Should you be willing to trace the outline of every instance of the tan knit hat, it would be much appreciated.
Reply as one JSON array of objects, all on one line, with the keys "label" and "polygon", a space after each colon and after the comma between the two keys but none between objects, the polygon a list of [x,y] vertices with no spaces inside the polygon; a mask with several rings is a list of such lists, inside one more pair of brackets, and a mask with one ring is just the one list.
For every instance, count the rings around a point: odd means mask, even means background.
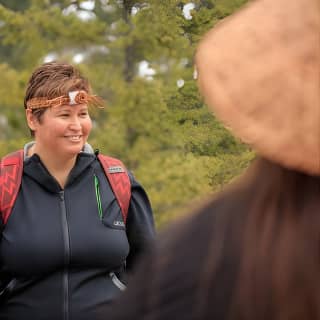
[{"label": "tan knit hat", "polygon": [[220,120],[237,136],[250,145],[261,155],[286,167],[303,171],[312,175],[320,175],[320,0],[258,0],[250,3],[237,13],[227,18],[207,33],[198,46],[196,58],[196,65],[200,90],[203,94],[206,102]]}]

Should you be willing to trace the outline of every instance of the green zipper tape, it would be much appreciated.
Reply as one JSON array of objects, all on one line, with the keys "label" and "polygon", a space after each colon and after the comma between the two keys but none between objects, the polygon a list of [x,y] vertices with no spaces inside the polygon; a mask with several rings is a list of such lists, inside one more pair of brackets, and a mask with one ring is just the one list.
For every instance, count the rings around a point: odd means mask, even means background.
[{"label": "green zipper tape", "polygon": [[102,210],[101,199],[99,185],[99,181],[96,175],[94,175],[94,179],[95,187],[96,197],[98,209],[98,213],[101,220],[102,218]]}]

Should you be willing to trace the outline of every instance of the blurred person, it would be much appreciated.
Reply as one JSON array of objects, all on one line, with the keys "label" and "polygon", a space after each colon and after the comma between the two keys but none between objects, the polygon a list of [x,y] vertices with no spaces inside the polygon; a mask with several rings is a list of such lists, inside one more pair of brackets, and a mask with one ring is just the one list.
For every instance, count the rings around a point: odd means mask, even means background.
[{"label": "blurred person", "polygon": [[[21,183],[10,216],[6,211],[2,202],[2,234],[0,246],[1,271],[0,278],[2,285],[0,296],[0,320],[15,320],[29,319],[36,320],[82,320],[94,319],[97,310],[113,301],[125,288],[125,274],[131,270],[139,256],[154,238],[154,224],[152,210],[146,192],[129,171],[128,173],[118,160],[109,158],[118,165],[107,167],[114,174],[124,174],[128,181],[127,200],[127,216],[122,215],[123,203],[117,197],[122,181],[118,175],[119,185],[113,186],[110,180],[105,173],[97,151],[93,152],[92,148],[87,142],[92,126],[89,110],[89,106],[102,104],[101,99],[91,93],[89,82],[70,64],[58,62],[50,62],[39,66],[33,73],[27,86],[24,103],[27,122],[35,141],[26,144],[22,152]],[[2,192],[5,192],[5,179],[1,171]],[[2,172],[6,168],[1,166]]]},{"label": "blurred person", "polygon": [[320,320],[320,107],[319,62],[320,0],[258,0],[250,3],[232,16],[227,18],[205,35],[197,48],[196,59],[199,86],[207,104],[218,118],[238,137],[253,147],[257,152],[257,158],[243,175],[193,213],[161,232],[156,246],[142,261],[132,279],[131,286],[115,304],[109,315],[112,320],[165,320],[169,319],[186,320]]}]

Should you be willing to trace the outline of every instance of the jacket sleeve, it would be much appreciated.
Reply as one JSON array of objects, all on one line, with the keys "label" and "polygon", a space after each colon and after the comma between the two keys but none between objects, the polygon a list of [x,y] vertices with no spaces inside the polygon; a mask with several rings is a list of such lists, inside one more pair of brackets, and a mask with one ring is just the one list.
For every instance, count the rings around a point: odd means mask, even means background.
[{"label": "jacket sleeve", "polygon": [[127,219],[126,226],[126,230],[129,243],[130,247],[130,251],[126,261],[126,265],[127,271],[131,271],[136,262],[137,257],[139,257],[148,247],[152,246],[155,236],[155,231],[153,214],[150,202],[146,193],[142,186],[138,183],[129,171],[129,175],[131,183],[131,197]]}]

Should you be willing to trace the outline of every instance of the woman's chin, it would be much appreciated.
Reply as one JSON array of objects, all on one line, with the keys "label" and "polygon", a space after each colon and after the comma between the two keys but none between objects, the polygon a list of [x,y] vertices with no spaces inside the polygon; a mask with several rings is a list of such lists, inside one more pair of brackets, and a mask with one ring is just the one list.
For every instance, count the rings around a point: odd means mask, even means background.
[{"label": "woman's chin", "polygon": [[65,149],[63,153],[67,154],[65,155],[73,156],[77,156],[83,149],[83,144],[79,144],[77,145],[71,146]]}]

